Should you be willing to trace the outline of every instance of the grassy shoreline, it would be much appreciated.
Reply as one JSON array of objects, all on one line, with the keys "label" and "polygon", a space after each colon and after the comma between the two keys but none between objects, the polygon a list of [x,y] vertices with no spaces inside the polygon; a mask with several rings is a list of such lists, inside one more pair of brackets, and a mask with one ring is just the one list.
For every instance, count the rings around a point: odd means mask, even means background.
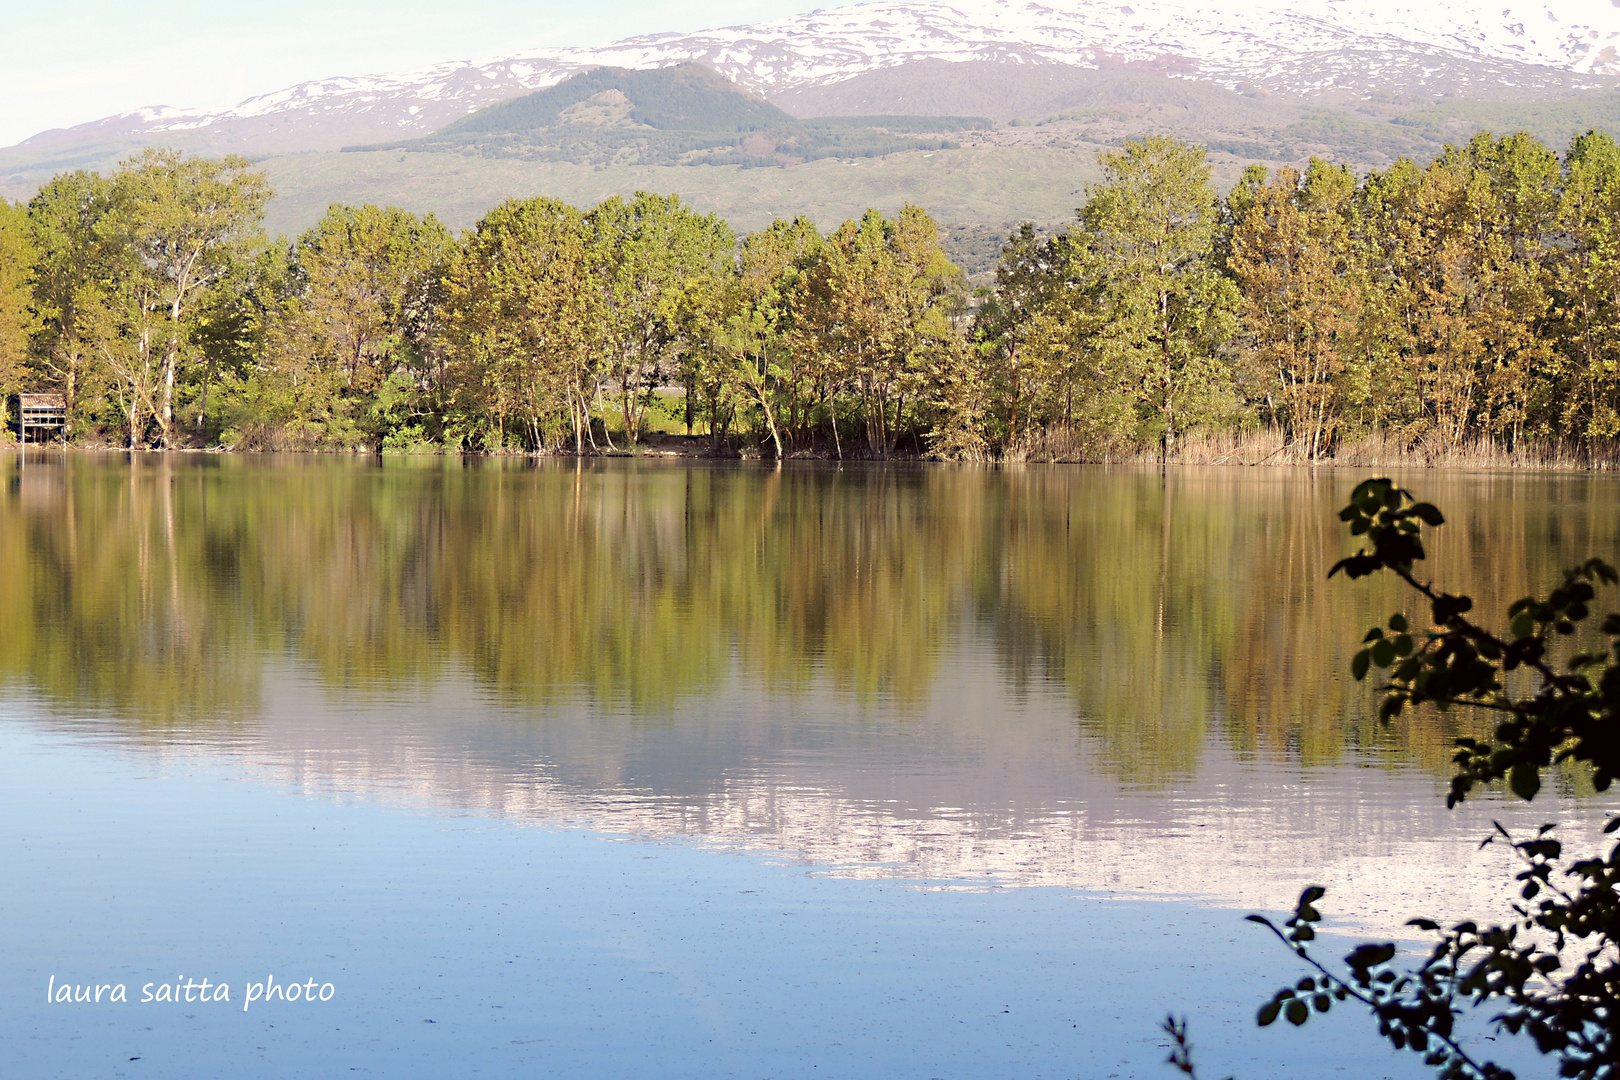
[{"label": "grassy shoreline", "polygon": [[[1070,433],[1058,430],[1020,441],[1004,455],[969,463],[989,466],[1054,464],[1279,467],[1379,469],[1386,468],[1470,469],[1620,473],[1620,439],[1587,446],[1527,441],[1512,450],[1483,439],[1455,447],[1429,447],[1380,432],[1338,444],[1332,453],[1311,457],[1306,446],[1275,431],[1193,432],[1182,437],[1168,456],[1155,447],[1101,447],[1085,444]],[[622,432],[615,432],[613,446],[588,447],[578,454],[570,447],[523,450],[474,451],[429,444],[406,448],[340,448],[305,446],[221,446],[138,449],[98,443],[31,443],[25,448],[42,452],[84,454],[207,454],[248,455],[301,454],[338,457],[407,457],[636,459],[667,458],[698,460],[775,462],[772,448],[729,438],[716,444],[708,434],[648,433],[636,444],[627,444]],[[905,462],[941,462],[939,455],[900,451],[882,458],[847,445],[841,458],[832,446],[818,445],[788,452],[782,461]],[[0,451],[21,451],[24,446],[14,440],[0,445]]]}]

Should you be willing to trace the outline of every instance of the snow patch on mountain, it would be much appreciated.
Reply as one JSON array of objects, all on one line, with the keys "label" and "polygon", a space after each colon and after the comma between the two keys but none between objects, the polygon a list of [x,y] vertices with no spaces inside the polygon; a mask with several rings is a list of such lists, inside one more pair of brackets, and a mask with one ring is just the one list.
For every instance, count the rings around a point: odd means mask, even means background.
[{"label": "snow patch on mountain", "polygon": [[1477,0],[1057,0],[954,0],[948,2],[879,2],[822,10],[769,23],[691,33],[646,35],[591,49],[535,49],[476,62],[455,61],[412,72],[317,80],[258,96],[229,109],[146,108],[28,141],[22,146],[73,138],[75,132],[137,134],[218,130],[222,148],[325,149],[389,132],[428,133],[473,110],[554,84],[579,71],[603,65],[644,68],[696,59],[762,95],[837,82],[868,72],[924,60],[1065,64],[1089,68],[1138,68],[1230,86],[1290,93],[1444,92],[1460,82],[1488,80],[1500,87],[1598,88],[1620,75],[1620,0],[1499,0],[1486,11]]}]

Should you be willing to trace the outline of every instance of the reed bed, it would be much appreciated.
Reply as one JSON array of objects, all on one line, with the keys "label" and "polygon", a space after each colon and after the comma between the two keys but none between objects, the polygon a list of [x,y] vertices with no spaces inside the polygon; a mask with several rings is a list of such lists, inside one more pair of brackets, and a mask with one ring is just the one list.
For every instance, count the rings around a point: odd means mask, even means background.
[{"label": "reed bed", "polygon": [[1006,450],[1001,459],[1008,462],[1087,463],[1156,463],[1187,465],[1244,465],[1338,466],[1362,469],[1393,467],[1594,471],[1620,470],[1620,440],[1597,440],[1579,443],[1555,440],[1521,440],[1512,447],[1481,437],[1460,444],[1444,445],[1382,431],[1336,441],[1326,453],[1312,456],[1308,443],[1288,439],[1280,429],[1257,429],[1232,431],[1194,430],[1179,436],[1168,453],[1156,446],[1092,439],[1076,429],[1057,428],[1027,436]]}]

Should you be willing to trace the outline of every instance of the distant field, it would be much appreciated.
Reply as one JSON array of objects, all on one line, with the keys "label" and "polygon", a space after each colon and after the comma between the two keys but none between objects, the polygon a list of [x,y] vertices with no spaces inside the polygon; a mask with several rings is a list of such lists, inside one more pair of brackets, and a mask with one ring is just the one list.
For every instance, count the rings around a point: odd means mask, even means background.
[{"label": "distant field", "polygon": [[711,165],[597,168],[589,165],[482,158],[451,154],[381,152],[290,155],[263,161],[278,196],[269,208],[269,231],[293,234],[312,224],[332,202],[392,204],[419,213],[433,212],[454,229],[470,227],[492,206],[507,198],[547,195],[584,207],[612,195],[644,190],[679,194],[699,210],[717,212],[741,232],[757,229],[774,218],[806,214],[826,230],[870,207],[894,213],[908,201],[927,208],[939,221],[1000,226],[1027,219],[1045,224],[1067,221],[1082,200],[1084,187],[1098,178],[1094,148],[1075,149],[984,147],[926,152],[916,151],[853,161],[823,159],[789,167],[751,168]]},{"label": "distant field", "polygon": [[1620,131],[1620,97],[1522,105],[1447,103],[1380,120],[1363,113],[1329,110],[1276,120],[1276,126],[1217,123],[1197,109],[1173,117],[1160,110],[1106,109],[1037,126],[1000,129],[975,145],[950,150],[916,151],[850,161],[824,159],[778,169],[723,165],[599,167],[583,163],[539,162],[444,153],[377,152],[300,154],[268,158],[263,163],[278,193],[267,222],[271,232],[295,233],[313,223],[331,202],[387,202],[419,213],[432,212],[454,228],[467,228],[501,199],[547,194],[581,206],[640,189],[679,193],[699,209],[719,213],[741,232],[759,228],[774,217],[805,213],[826,229],[870,207],[892,213],[909,200],[928,209],[938,221],[998,229],[1025,219],[1052,226],[1067,222],[1098,175],[1096,151],[1157,129],[1210,146],[1217,182],[1224,189],[1251,159],[1271,165],[1321,154],[1365,171],[1407,153],[1421,161],[1484,127],[1501,134],[1524,127],[1562,152],[1572,135],[1592,127]]}]

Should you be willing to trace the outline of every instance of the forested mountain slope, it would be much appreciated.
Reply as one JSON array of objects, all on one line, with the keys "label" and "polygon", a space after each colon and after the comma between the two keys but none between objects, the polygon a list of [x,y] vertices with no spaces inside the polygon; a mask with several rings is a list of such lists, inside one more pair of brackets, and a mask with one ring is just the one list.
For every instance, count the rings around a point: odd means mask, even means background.
[{"label": "forested mountain slope", "polygon": [[573,76],[559,85],[478,111],[426,137],[345,149],[357,151],[396,150],[474,154],[482,157],[617,165],[734,164],[751,166],[792,164],[825,157],[872,157],[911,149],[942,150],[955,146],[936,133],[994,126],[989,119],[965,117],[876,117],[799,120],[762,99],[746,93],[709,67],[686,61],[675,66],[645,71],[606,67]]}]

